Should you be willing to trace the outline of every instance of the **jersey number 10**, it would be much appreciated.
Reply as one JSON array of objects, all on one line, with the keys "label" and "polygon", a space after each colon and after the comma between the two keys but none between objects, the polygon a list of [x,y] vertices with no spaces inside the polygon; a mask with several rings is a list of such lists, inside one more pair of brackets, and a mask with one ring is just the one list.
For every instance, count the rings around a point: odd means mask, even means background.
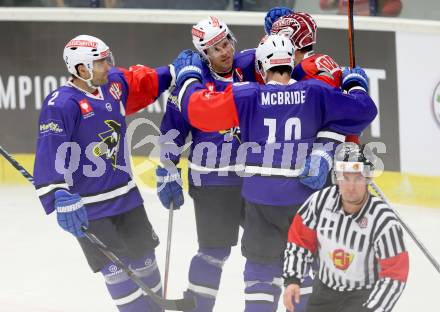
[{"label": "jersey number 10", "polygon": [[[301,139],[301,122],[299,118],[295,117],[290,117],[292,118],[287,119],[284,126],[284,141],[292,141],[292,135],[294,139],[297,140]],[[269,132],[268,134],[267,143],[275,143],[276,141],[277,119],[271,118],[264,118],[264,125],[268,127]]]}]

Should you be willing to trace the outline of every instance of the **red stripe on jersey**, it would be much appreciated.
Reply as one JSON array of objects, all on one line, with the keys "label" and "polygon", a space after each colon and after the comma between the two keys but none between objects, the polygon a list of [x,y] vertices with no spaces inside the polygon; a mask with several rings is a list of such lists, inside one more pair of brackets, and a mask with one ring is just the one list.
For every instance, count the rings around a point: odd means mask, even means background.
[{"label": "red stripe on jersey", "polygon": [[380,269],[379,275],[382,279],[386,277],[403,282],[406,282],[408,276],[409,266],[409,259],[408,252],[404,252],[392,257],[384,259],[379,259],[379,263]]},{"label": "red stripe on jersey", "polygon": [[357,144],[360,145],[360,140],[359,136],[355,135],[347,135],[345,141],[346,142],[352,142]]},{"label": "red stripe on jersey", "polygon": [[230,85],[222,92],[210,91],[205,89],[200,91],[195,92],[190,96],[188,104],[188,117],[191,125],[203,131],[213,132],[222,130],[237,126],[239,125],[239,121],[232,90],[232,85]]},{"label": "red stripe on jersey", "polygon": [[298,213],[294,218],[294,219],[289,229],[288,237],[288,241],[300,247],[305,248],[309,250],[313,253],[315,253],[317,249],[317,236],[316,231],[309,228],[305,225],[301,216]]},{"label": "red stripe on jersey", "polygon": [[126,115],[132,114],[144,108],[156,100],[158,93],[159,84],[157,72],[153,69],[142,65],[138,65],[129,67],[129,70],[123,68],[119,68],[123,73],[128,85],[129,92],[125,109],[126,111]]}]

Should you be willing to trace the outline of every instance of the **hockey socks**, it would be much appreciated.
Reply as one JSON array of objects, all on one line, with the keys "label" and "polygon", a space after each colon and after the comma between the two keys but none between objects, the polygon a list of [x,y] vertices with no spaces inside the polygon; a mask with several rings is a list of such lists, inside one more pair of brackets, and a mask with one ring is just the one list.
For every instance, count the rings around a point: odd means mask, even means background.
[{"label": "hockey socks", "polygon": [[282,264],[263,264],[254,262],[247,260],[246,262],[244,274],[245,288],[245,312],[273,312],[277,310],[279,298],[281,294],[282,286]]},{"label": "hockey socks", "polygon": [[[124,271],[112,263],[108,263],[101,271],[105,279],[107,288],[117,307],[120,312],[159,312],[164,311],[147,296],[143,292],[127,275]],[[162,289],[161,280],[154,254],[154,252],[149,252],[147,255],[140,259],[130,262],[130,266],[146,285],[159,295],[162,295]]]},{"label": "hockey socks", "polygon": [[213,309],[218,291],[222,272],[222,267],[230,254],[231,248],[200,248],[196,256],[194,256],[191,262],[189,272],[189,282],[188,289],[185,293],[185,297],[194,297],[197,306],[194,312],[211,312]]}]

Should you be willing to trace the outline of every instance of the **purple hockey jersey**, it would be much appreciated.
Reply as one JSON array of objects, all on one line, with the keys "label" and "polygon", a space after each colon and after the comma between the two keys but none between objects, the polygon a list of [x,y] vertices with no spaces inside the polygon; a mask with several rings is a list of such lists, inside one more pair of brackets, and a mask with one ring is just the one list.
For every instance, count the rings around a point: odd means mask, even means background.
[{"label": "purple hockey jersey", "polygon": [[125,116],[143,108],[154,101],[171,84],[171,75],[168,67],[153,69],[143,66],[132,66],[129,70],[113,68],[109,72],[108,83],[98,88],[95,94],[86,93],[69,82],[51,93],[44,101],[40,115],[34,170],[35,186],[39,197],[47,214],[54,211],[54,193],[57,189],[64,188],[81,196],[90,220],[119,214],[139,206],[144,202],[131,175],[129,157],[124,157],[126,125]]},{"label": "purple hockey jersey", "polygon": [[[204,132],[191,126],[183,117],[178,107],[178,95],[177,90],[174,90],[168,99],[166,111],[161,122],[161,133],[165,134],[170,130],[175,129],[179,131],[178,136],[174,138],[174,143],[181,147],[185,144],[185,140],[190,133],[192,137],[192,141],[188,158],[189,162],[189,183],[196,186],[205,185],[238,185],[242,184],[241,177],[237,175],[237,171],[243,170],[243,166],[235,166],[236,153],[240,143],[240,129],[237,127],[231,127],[212,132]],[[224,91],[232,82],[247,81],[256,81],[255,66],[255,50],[246,50],[234,55],[233,71],[231,75],[227,77],[222,77],[212,72],[209,67],[205,63],[202,73],[204,86],[212,91]],[[161,155],[162,160],[169,159],[175,163],[179,162],[180,155],[174,155],[170,153],[166,153],[163,148]]]},{"label": "purple hockey jersey", "polygon": [[301,183],[297,177],[306,157],[311,151],[314,143],[330,141],[343,142],[346,134],[358,134],[368,126],[377,114],[376,106],[366,92],[358,90],[345,94],[317,80],[310,80],[298,82],[293,81],[288,85],[281,85],[272,82],[266,85],[244,82],[227,87],[224,92],[211,92],[194,78],[192,83],[186,83],[179,93],[183,115],[193,126],[205,131],[240,126],[242,144],[237,153],[245,167],[246,177],[243,182],[242,194],[246,200],[258,204],[284,206],[300,204],[314,191]]}]

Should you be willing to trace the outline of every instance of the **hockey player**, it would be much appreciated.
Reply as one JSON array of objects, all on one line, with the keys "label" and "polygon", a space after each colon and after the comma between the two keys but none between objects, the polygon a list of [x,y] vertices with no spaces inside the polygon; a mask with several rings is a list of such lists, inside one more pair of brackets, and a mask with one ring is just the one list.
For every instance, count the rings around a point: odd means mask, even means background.
[{"label": "hockey player", "polygon": [[277,19],[273,24],[270,33],[286,36],[291,40],[295,48],[295,67],[292,73],[292,79],[299,80],[315,78],[324,82],[334,87],[340,87],[341,83],[342,70],[339,66],[330,56],[314,52],[314,46],[316,43],[316,34],[317,26],[315,20],[307,13],[298,11],[291,14],[285,15]]},{"label": "hockey player", "polygon": [[288,237],[288,244],[285,253],[283,277],[285,281],[284,303],[288,311],[296,311],[292,302],[299,300],[301,283],[315,257],[319,259],[319,272],[314,284],[313,291],[307,306],[306,312],[344,312],[391,311],[404,289],[408,275],[409,261],[403,238],[403,230],[391,207],[368,192],[368,185],[374,170],[373,159],[369,157],[366,149],[362,149],[352,143],[346,143],[335,156],[334,172],[336,185],[325,188],[311,195],[299,210],[290,227]]},{"label": "hockey player", "polygon": [[[193,296],[198,306],[194,311],[201,312],[208,312],[213,310],[220,283],[223,265],[230,255],[231,247],[237,245],[240,222],[243,218],[244,204],[241,194],[242,178],[235,172],[241,168],[235,166],[236,153],[240,142],[239,127],[228,127],[209,132],[204,132],[191,126],[183,117],[178,107],[178,89],[168,99],[166,111],[161,124],[162,137],[166,139],[168,132],[177,130],[173,142],[162,141],[162,162],[165,166],[157,168],[158,194],[164,207],[169,209],[171,202],[176,210],[184,203],[179,173],[175,171],[173,164],[177,164],[180,159],[180,153],[173,154],[170,150],[171,143],[176,143],[179,148],[183,146],[188,135],[191,134],[192,142],[189,157],[189,194],[193,198],[198,240],[198,251],[192,259],[189,270],[189,284],[185,296]],[[239,82],[245,79],[255,81],[254,50],[235,54],[235,37],[224,22],[215,17],[208,17],[192,27],[193,44],[202,57],[202,83],[213,92],[223,91],[234,82]]]},{"label": "hockey player", "polygon": [[[314,46],[316,43],[316,37],[317,25],[312,16],[307,13],[297,11],[280,17],[270,24],[272,11],[278,12],[278,8],[274,8],[268,11],[265,21],[268,28],[271,25],[270,33],[286,36],[291,40],[295,48],[295,66],[292,72],[292,78],[298,81],[308,79],[318,79],[334,87],[340,88],[341,84],[342,71],[339,65],[328,55],[314,52]],[[359,137],[354,135],[347,135],[346,142],[354,142],[359,144]]]},{"label": "hockey player", "polygon": [[153,69],[139,65],[126,69],[114,67],[113,56],[108,46],[100,39],[87,35],[80,35],[68,42],[64,49],[63,57],[68,70],[72,76],[68,83],[49,94],[44,102],[39,119],[39,129],[34,170],[35,184],[38,195],[47,214],[56,211],[58,224],[76,237],[93,272],[101,272],[109,292],[119,310],[125,312],[162,311],[151,299],[143,295],[142,291],[123,271],[108,260],[84,236],[82,225],[86,227],[97,236],[138,274],[146,285],[161,295],[161,279],[156,262],[154,249],[160,243],[147,217],[143,204],[143,200],[130,172],[130,160],[125,150],[126,116],[136,112],[155,100],[170,85],[172,78],[169,67]]},{"label": "hockey player", "polygon": [[[347,133],[359,133],[372,121],[377,112],[374,104],[366,92],[368,82],[364,72],[359,68],[345,71],[343,87],[349,95],[315,80],[296,82],[290,79],[293,62],[294,49],[289,39],[274,34],[264,39],[257,48],[256,57],[262,75],[267,85],[244,82],[228,86],[224,92],[212,92],[201,83],[201,70],[197,68],[197,55],[188,56],[188,67],[175,64],[178,75],[179,101],[183,115],[193,126],[205,131],[212,131],[240,125],[242,143],[237,156],[246,160],[242,191],[245,202],[245,218],[242,242],[242,253],[247,259],[244,273],[246,312],[263,312],[276,310],[281,292],[282,259],[287,240],[288,225],[299,207],[312,192],[311,188],[320,188],[324,184],[331,165],[332,143],[343,142]],[[305,156],[301,153],[308,154],[305,164],[301,169]],[[324,142],[330,148],[323,149]],[[312,149],[313,143],[319,143]]]}]

